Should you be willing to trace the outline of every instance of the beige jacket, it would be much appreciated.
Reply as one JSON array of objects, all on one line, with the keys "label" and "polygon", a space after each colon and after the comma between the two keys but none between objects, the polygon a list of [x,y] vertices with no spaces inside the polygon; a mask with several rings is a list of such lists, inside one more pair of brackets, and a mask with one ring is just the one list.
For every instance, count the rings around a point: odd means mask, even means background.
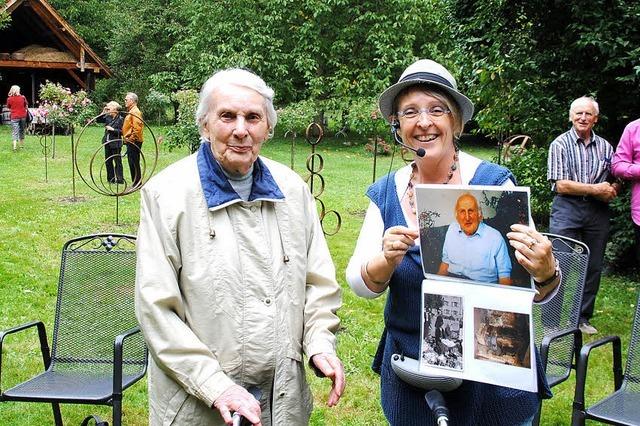
[{"label": "beige jacket", "polygon": [[244,386],[255,384],[262,389],[263,425],[301,425],[307,423],[312,407],[312,398],[305,378],[303,352],[308,358],[320,352],[335,353],[335,334],[340,322],[335,313],[341,304],[341,291],[335,279],[335,271],[318,218],[313,197],[300,177],[285,166],[262,158],[285,197],[284,201],[234,202],[208,209],[200,183],[196,153],[170,166],[151,180],[141,189],[141,217],[137,243],[138,255],[136,294],[136,313],[150,350],[149,385],[150,425],[223,425],[219,412],[211,408],[215,399],[234,382]]}]

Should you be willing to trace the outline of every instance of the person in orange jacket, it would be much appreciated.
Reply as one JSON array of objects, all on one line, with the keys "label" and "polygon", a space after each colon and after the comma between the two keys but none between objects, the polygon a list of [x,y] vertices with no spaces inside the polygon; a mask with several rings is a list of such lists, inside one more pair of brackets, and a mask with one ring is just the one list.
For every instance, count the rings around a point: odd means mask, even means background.
[{"label": "person in orange jacket", "polygon": [[138,96],[132,92],[128,92],[125,97],[125,106],[127,109],[127,115],[125,116],[122,128],[122,134],[124,142],[127,148],[126,152],[131,176],[131,186],[134,187],[140,185],[142,180],[142,174],[140,164],[140,157],[143,141],[143,137],[144,123],[142,114],[138,107]]}]

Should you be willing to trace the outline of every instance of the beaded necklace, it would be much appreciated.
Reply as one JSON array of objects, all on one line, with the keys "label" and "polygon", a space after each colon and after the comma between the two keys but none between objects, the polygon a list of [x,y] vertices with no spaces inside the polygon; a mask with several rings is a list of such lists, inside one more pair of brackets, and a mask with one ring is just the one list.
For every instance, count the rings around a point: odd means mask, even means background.
[{"label": "beaded necklace", "polygon": [[[412,170],[409,181],[406,193],[408,198],[408,202],[412,212],[416,215],[416,209],[414,195],[415,191],[413,182],[416,176],[416,168],[415,163],[412,166]],[[458,167],[459,155],[459,149],[456,145],[453,157],[453,162],[448,173],[446,180],[441,184],[448,184],[452,179],[454,174]]]}]

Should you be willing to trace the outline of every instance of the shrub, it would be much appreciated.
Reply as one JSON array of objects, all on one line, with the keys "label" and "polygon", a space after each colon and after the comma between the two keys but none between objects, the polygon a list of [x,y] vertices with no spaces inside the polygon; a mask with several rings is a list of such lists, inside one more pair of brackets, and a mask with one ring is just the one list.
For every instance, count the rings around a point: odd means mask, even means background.
[{"label": "shrub", "polygon": [[531,191],[531,214],[536,225],[542,230],[548,229],[548,222],[551,203],[553,196],[547,177],[547,148],[531,147],[518,156],[514,156],[505,164],[513,173],[516,177],[518,185],[523,186],[529,186]]},{"label": "shrub", "polygon": [[39,95],[41,102],[37,113],[48,122],[57,126],[64,127],[70,127],[76,125],[84,125],[97,114],[95,106],[84,90],[81,90],[74,93],[68,88],[64,87],[59,83],[54,83],[47,80],[40,88]]},{"label": "shrub", "polygon": [[346,118],[347,124],[349,129],[366,138],[378,137],[386,142],[390,135],[390,129],[388,124],[381,115],[378,110],[377,102],[377,98],[361,97],[352,101],[349,107],[349,113]]},{"label": "shrub", "polygon": [[[392,146],[383,139],[377,136],[373,136],[375,137],[368,138],[368,142],[364,147],[366,151],[372,154],[376,151],[377,155],[383,155],[385,156],[390,154],[392,150]],[[377,145],[375,144],[377,139]]]},{"label": "shrub", "polygon": [[311,124],[314,120],[318,111],[318,107],[317,103],[311,100],[306,100],[290,104],[285,107],[278,110],[278,120],[277,127],[283,135],[288,132],[292,132],[296,134],[303,134],[310,123]]},{"label": "shrub", "polygon": [[169,128],[166,135],[166,144],[169,150],[181,147],[187,147],[191,153],[195,152],[200,144],[200,137],[195,120],[195,113],[199,100],[197,91],[192,89],[187,89],[175,92],[171,96],[172,100],[178,103],[178,116],[175,125]]},{"label": "shrub", "polygon": [[629,191],[622,191],[620,195],[610,203],[610,208],[612,213],[611,226],[608,244],[605,255],[605,259],[609,266],[622,270],[635,265],[635,259],[633,250],[634,244],[634,231],[632,221],[630,217],[630,195]]},{"label": "shrub", "polygon": [[146,116],[154,120],[159,124],[166,124],[168,121],[167,110],[172,107],[171,99],[170,96],[160,92],[154,89],[150,89],[145,99],[144,111]]}]

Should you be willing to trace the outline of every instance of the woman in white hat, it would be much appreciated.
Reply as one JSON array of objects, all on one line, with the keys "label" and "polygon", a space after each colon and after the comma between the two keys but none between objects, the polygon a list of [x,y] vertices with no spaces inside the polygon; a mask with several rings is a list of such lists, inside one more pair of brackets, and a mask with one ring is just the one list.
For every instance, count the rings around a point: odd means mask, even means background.
[{"label": "woman in white hat", "polygon": [[[418,235],[413,188],[416,184],[448,184],[513,186],[515,179],[508,169],[476,158],[459,150],[457,142],[465,124],[473,116],[474,104],[458,90],[455,79],[442,65],[430,60],[419,60],[405,70],[398,82],[385,90],[379,98],[379,109],[392,126],[396,140],[414,151],[416,156],[411,164],[378,180],[367,191],[370,202],[356,248],[347,268],[347,280],[357,295],[367,298],[379,297],[389,288],[385,311],[385,327],[372,368],[381,375],[381,397],[384,414],[392,425],[422,425],[435,424],[435,417],[430,414],[422,392],[407,385],[397,378],[390,366],[392,353],[400,353],[419,360],[421,304],[421,285],[423,278],[419,249],[415,242]],[[544,378],[539,386],[541,395],[466,380],[458,389],[446,394],[451,424],[472,424],[513,425],[530,423],[538,408],[539,398],[551,394]],[[516,259],[533,277],[539,292],[535,300],[541,300],[552,294],[560,281],[549,240],[532,228],[514,224],[507,236],[516,251]]]}]

